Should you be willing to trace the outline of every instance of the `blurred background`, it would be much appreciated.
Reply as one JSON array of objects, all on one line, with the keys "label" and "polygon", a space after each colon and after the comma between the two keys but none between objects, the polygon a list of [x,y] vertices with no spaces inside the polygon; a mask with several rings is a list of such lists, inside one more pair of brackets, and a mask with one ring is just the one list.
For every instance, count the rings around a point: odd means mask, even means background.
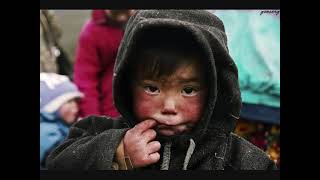
[{"label": "blurred background", "polygon": [[[217,15],[224,23],[227,35],[229,50],[231,55],[238,66],[240,86],[242,95],[243,105],[241,116],[237,124],[235,132],[248,140],[269,154],[280,169],[280,10],[207,10],[210,12]],[[130,16],[130,12],[118,11],[110,13],[107,23],[103,20],[106,16],[104,10],[58,10],[50,10],[44,21],[40,12],[40,37],[44,40],[40,40],[40,44],[46,44],[45,47],[40,46],[40,72],[46,72],[55,73],[67,76],[74,85],[77,86],[80,92],[86,95],[87,91],[91,91],[83,87],[83,84],[90,83],[84,81],[84,76],[89,77],[91,72],[87,72],[83,67],[90,66],[83,61],[92,61],[87,56],[86,51],[91,51],[84,49],[92,43],[87,38],[87,32],[96,32],[101,31],[102,36],[109,37],[110,41],[115,47],[109,53],[114,57],[123,32],[124,25],[114,26],[120,29],[110,32],[110,28],[108,23],[113,21],[119,23],[124,16]],[[85,113],[80,109],[93,102],[81,100],[79,110],[80,116],[85,116],[86,114],[92,114],[116,116],[117,114],[116,110],[110,112],[103,110],[111,107],[104,108],[100,111],[96,110],[89,110]],[[48,61],[51,52],[57,60],[59,66],[53,70],[46,70],[46,65],[42,65],[42,61]],[[110,49],[107,41],[102,47],[97,48]],[[44,22],[51,23],[51,30],[48,30]],[[95,35],[90,35],[91,39],[102,40]],[[49,36],[54,33],[53,29],[59,29],[57,35]],[[89,81],[98,81],[96,78]],[[46,52],[49,48],[50,53]],[[114,59],[108,61],[114,62]]]},{"label": "blurred background", "polygon": [[85,22],[89,20],[91,12],[91,10],[54,10],[54,11],[56,15],[58,23],[59,22],[61,29],[63,33],[63,36],[60,41],[61,45],[66,51],[69,56],[70,56],[70,60],[73,64],[74,63],[75,55],[75,50],[79,34],[81,29]]}]

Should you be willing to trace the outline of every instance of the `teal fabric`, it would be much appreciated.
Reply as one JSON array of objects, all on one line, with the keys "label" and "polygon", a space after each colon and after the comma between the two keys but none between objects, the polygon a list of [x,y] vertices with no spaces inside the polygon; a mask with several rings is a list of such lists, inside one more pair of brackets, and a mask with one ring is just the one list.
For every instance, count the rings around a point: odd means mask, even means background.
[{"label": "teal fabric", "polygon": [[231,55],[238,67],[239,73],[240,88],[242,95],[242,99],[244,103],[257,104],[265,105],[275,107],[280,107],[280,20],[279,16],[268,14],[261,14],[261,10],[219,10],[214,12],[220,19],[224,22],[228,40],[229,50]]}]

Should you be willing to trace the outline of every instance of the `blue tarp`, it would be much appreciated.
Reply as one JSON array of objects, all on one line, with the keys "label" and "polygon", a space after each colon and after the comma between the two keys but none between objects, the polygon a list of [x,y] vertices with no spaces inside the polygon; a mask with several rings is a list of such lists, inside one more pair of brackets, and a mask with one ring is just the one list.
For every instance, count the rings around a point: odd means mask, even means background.
[{"label": "blue tarp", "polygon": [[243,102],[253,104],[263,105],[280,108],[280,22],[279,17],[264,13],[262,15],[260,10],[220,10],[214,12],[224,23],[227,35],[229,50],[232,57],[237,65],[239,72],[239,79]]},{"label": "blue tarp", "polygon": [[276,124],[280,124],[280,20],[279,15],[264,13],[260,10],[219,10],[212,12],[215,14],[224,22],[226,32],[228,40],[228,45],[230,54],[237,65],[239,72],[239,79],[243,106],[241,114],[241,117],[253,120]]}]

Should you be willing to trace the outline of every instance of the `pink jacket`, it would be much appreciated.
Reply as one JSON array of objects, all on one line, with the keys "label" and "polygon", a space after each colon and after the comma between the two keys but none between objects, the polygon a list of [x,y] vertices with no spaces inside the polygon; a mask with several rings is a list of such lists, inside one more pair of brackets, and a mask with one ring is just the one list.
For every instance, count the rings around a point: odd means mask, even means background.
[{"label": "pink jacket", "polygon": [[113,68],[118,48],[124,32],[122,29],[108,25],[104,10],[92,10],[92,17],[83,27],[80,33],[79,39],[76,52],[76,58],[74,68],[74,80],[80,91],[84,93],[85,97],[80,101],[80,116],[84,117],[88,115],[106,115],[112,117],[118,116],[119,114],[113,104],[112,91],[112,84]]}]

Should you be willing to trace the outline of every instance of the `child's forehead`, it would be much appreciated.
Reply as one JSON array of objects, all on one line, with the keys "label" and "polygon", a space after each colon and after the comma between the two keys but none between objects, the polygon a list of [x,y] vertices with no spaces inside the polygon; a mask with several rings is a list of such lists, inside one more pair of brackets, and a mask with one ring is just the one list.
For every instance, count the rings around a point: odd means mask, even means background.
[{"label": "child's forehead", "polygon": [[201,79],[203,75],[202,74],[205,70],[204,63],[205,65],[203,56],[201,56],[201,52],[187,52],[175,51],[172,49],[167,51],[159,50],[160,49],[152,50],[154,49],[148,51],[144,51],[133,59],[132,63],[131,70],[134,74],[134,78],[143,79],[157,80],[162,79],[177,79],[178,77],[181,79],[189,79],[194,77],[198,79]]},{"label": "child's forehead", "polygon": [[[159,77],[156,77],[152,78],[152,80],[157,81],[176,81],[181,82],[202,81],[204,78],[203,70],[201,65],[195,61],[196,62],[191,63],[187,63],[179,64],[174,71],[170,74]],[[146,77],[145,76],[144,78],[142,74],[142,79],[150,79]]]},{"label": "child's forehead", "polygon": [[193,62],[188,62],[178,65],[173,74],[173,75],[181,77],[183,80],[183,78],[187,78],[191,77],[200,76],[202,69],[202,67],[198,61],[191,61]]}]

